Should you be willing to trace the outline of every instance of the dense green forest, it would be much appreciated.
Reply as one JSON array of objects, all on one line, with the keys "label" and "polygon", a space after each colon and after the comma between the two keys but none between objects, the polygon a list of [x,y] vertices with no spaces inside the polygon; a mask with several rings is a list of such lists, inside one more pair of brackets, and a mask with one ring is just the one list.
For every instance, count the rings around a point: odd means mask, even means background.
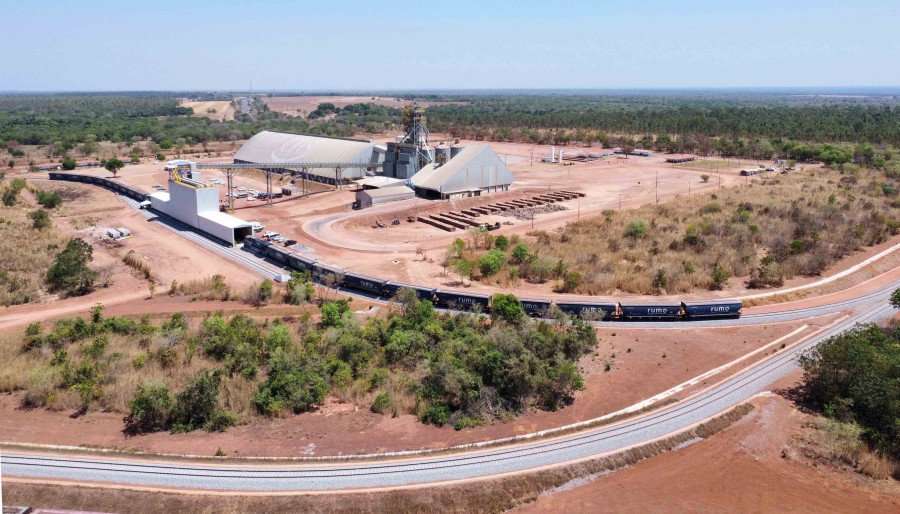
[{"label": "dense green forest", "polygon": [[580,129],[625,134],[665,134],[700,137],[791,139],[821,142],[862,142],[900,144],[900,106],[896,102],[877,105],[858,103],[811,104],[761,103],[744,103],[737,101],[659,97],[557,96],[485,96],[464,105],[435,106],[427,109],[432,130],[452,132],[489,128],[501,135],[507,130],[518,129],[528,129]]},{"label": "dense green forest", "polygon": [[263,103],[257,101],[254,115],[232,121],[218,122],[202,117],[191,116],[191,109],[179,106],[177,98],[154,95],[71,95],[0,96],[0,147],[12,144],[43,145],[56,144],[68,149],[87,141],[131,142],[149,138],[156,142],[183,139],[189,144],[211,141],[231,141],[245,139],[264,129],[341,136],[350,136],[359,131],[382,131],[384,122],[399,122],[399,110],[361,104],[347,106],[339,111],[333,119],[311,123],[304,119],[288,117],[268,110]]},{"label": "dense green forest", "polygon": [[[431,130],[469,139],[529,142],[539,144],[602,143],[608,145],[646,147],[662,151],[767,158],[777,155],[798,160],[825,160],[834,163],[847,162],[860,152],[851,145],[900,146],[900,100],[894,95],[803,95],[799,94],[654,92],[602,94],[598,93],[490,93],[406,94],[409,98],[449,100],[463,103],[428,107],[427,113]],[[399,128],[400,110],[371,104],[355,104],[340,108],[326,101],[304,119],[269,111],[263,102],[255,101],[252,115],[238,115],[235,121],[220,122],[190,115],[190,109],[179,106],[177,98],[187,93],[111,93],[101,94],[17,95],[0,96],[0,145],[21,144],[44,145],[55,144],[67,149],[86,141],[128,142],[149,138],[156,141],[183,139],[187,144],[245,139],[264,129],[348,137],[360,133],[381,133]],[[231,98],[225,93],[190,94],[201,99]],[[833,144],[823,150],[807,143]]]}]

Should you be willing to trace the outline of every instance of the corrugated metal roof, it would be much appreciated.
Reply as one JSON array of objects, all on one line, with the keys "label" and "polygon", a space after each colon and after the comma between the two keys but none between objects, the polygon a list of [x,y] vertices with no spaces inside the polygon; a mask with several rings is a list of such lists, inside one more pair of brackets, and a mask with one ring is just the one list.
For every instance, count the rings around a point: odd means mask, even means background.
[{"label": "corrugated metal roof", "polygon": [[393,187],[378,189],[373,189],[360,191],[359,194],[364,194],[372,198],[380,198],[398,196],[405,196],[414,197],[414,191],[406,186],[396,186],[398,187]]},{"label": "corrugated metal roof", "polygon": [[253,163],[274,162],[373,162],[377,160],[373,143],[353,140],[269,131],[263,131],[250,138],[234,155],[235,160]]},{"label": "corrugated metal roof", "polygon": [[412,177],[411,181],[418,188],[428,189],[445,193],[479,190],[486,187],[511,184],[514,179],[512,173],[490,146],[485,144],[473,144],[467,146],[443,165],[437,167],[433,164],[427,165]]},{"label": "corrugated metal roof", "polygon": [[372,188],[379,188],[399,186],[404,184],[406,180],[383,176],[369,176],[371,177],[366,177],[353,181],[362,186],[368,186]]}]

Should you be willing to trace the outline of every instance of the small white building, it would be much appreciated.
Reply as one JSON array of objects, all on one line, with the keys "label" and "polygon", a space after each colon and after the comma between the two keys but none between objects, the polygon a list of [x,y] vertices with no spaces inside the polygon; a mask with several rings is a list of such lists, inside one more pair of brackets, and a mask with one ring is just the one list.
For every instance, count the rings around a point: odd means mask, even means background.
[{"label": "small white building", "polygon": [[168,192],[159,191],[150,195],[151,208],[186,224],[230,246],[237,244],[253,232],[250,223],[230,215],[219,211],[219,189],[181,176],[176,180],[170,179],[168,183]]},{"label": "small white building", "polygon": [[411,188],[401,185],[377,189],[364,189],[356,191],[356,202],[359,209],[363,209],[379,204],[410,199],[415,197],[415,193]]}]

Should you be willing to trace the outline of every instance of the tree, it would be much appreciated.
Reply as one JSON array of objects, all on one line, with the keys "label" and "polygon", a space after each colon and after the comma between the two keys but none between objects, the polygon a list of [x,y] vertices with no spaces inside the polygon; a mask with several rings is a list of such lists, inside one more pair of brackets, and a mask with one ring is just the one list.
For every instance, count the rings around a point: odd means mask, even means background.
[{"label": "tree", "polygon": [[67,244],[66,248],[57,255],[53,264],[48,271],[46,280],[52,290],[64,292],[71,295],[81,295],[86,294],[93,290],[95,281],[98,274],[87,266],[88,262],[92,261],[92,247],[82,239],[72,237]]},{"label": "tree", "polygon": [[111,158],[102,162],[103,165],[106,170],[112,173],[114,177],[116,177],[119,169],[123,168],[126,164],[124,162],[116,158]]},{"label": "tree", "polygon": [[703,174],[700,177],[702,182],[704,183],[708,183],[711,177],[709,176],[711,175]]},{"label": "tree", "polygon": [[50,217],[46,211],[42,209],[38,209],[28,214],[32,221],[32,227],[39,230],[50,227],[51,225]]},{"label": "tree", "polygon": [[471,280],[474,270],[471,262],[465,259],[458,259],[453,262],[453,268],[456,273],[463,279],[467,278]]},{"label": "tree", "polygon": [[896,458],[900,457],[900,405],[897,399],[897,392],[900,381],[900,340],[896,331],[883,329],[873,324],[861,325],[821,343],[813,350],[803,355],[800,362],[805,372],[804,383],[802,389],[803,397],[809,405],[822,411],[826,416],[843,421],[855,421],[864,427],[864,436],[871,444]]},{"label": "tree", "polygon": [[491,316],[496,320],[502,320],[511,323],[517,323],[525,318],[525,313],[521,303],[515,295],[509,294],[497,293],[492,296],[492,303]]},{"label": "tree", "polygon": [[76,169],[77,164],[74,158],[69,156],[65,156],[61,162],[62,169],[70,171]]},{"label": "tree", "polygon": [[497,273],[506,262],[506,255],[500,250],[495,249],[489,251],[478,259],[478,268],[482,275],[489,276]]}]

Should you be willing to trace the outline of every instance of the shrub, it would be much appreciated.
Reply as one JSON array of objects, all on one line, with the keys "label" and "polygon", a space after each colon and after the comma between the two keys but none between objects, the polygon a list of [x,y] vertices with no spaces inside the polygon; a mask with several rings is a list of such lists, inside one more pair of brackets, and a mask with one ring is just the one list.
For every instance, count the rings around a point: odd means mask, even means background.
[{"label": "shrub", "polygon": [[312,371],[303,369],[299,357],[290,353],[277,351],[270,361],[270,371],[266,379],[259,387],[258,391],[253,399],[253,403],[261,414],[275,415],[288,408],[295,413],[301,413],[317,407],[323,402],[328,389],[326,382],[323,377]]},{"label": "shrub", "polygon": [[700,177],[702,182],[704,183],[708,183],[711,177],[709,176],[711,175],[703,174]]},{"label": "shrub", "polygon": [[177,395],[172,426],[172,430],[176,432],[187,432],[206,427],[215,417],[218,411],[217,399],[221,380],[221,370],[214,370],[205,369],[200,371],[191,383]]},{"label": "shrub", "polygon": [[500,250],[494,249],[496,250],[491,250],[478,259],[478,268],[482,275],[489,276],[496,274],[506,262],[506,255]]},{"label": "shrub", "polygon": [[798,240],[793,240],[790,244],[790,250],[791,254],[798,255],[806,252],[806,243],[802,240],[796,239]]},{"label": "shrub", "polygon": [[712,280],[712,289],[721,289],[729,277],[728,273],[721,265],[717,264],[714,267],[711,278]]},{"label": "shrub", "polygon": [[505,252],[509,246],[509,241],[507,237],[503,235],[500,235],[495,238],[494,242],[494,246],[498,249]]},{"label": "shrub", "polygon": [[428,406],[423,413],[420,420],[424,423],[430,424],[441,427],[447,424],[450,418],[450,409],[446,404],[436,403]]},{"label": "shrub", "polygon": [[458,259],[453,262],[453,267],[457,274],[464,278],[471,278],[474,272],[473,266],[471,262],[465,259]]},{"label": "shrub", "polygon": [[32,228],[39,230],[50,227],[51,223],[49,214],[44,209],[38,209],[29,213],[29,217],[32,221]]},{"label": "shrub", "polygon": [[527,266],[529,279],[535,282],[542,283],[547,281],[552,276],[555,265],[554,261],[552,259],[545,257],[532,260]]},{"label": "shrub", "polygon": [[376,396],[370,408],[373,413],[384,414],[389,408],[391,404],[391,398],[389,394],[384,391]]},{"label": "shrub", "polygon": [[72,157],[66,156],[61,162],[62,169],[70,171],[76,169],[77,163]]},{"label": "shrub", "polygon": [[62,204],[63,199],[61,195],[57,192],[50,192],[39,190],[35,191],[35,192],[38,203],[44,207],[48,209],[55,208]]},{"label": "shrub", "polygon": [[520,243],[515,245],[511,253],[512,262],[519,264],[526,262],[529,258],[530,255],[528,247],[524,243]]},{"label": "shrub", "polygon": [[130,413],[126,420],[126,431],[132,433],[142,433],[166,430],[170,427],[175,406],[175,400],[168,388],[164,384],[145,383],[140,385],[138,391],[130,403]]},{"label": "shrub", "polygon": [[582,277],[580,273],[576,271],[568,271],[562,275],[562,282],[557,288],[557,292],[566,293],[574,292],[580,285],[582,281]]},{"label": "shrub", "polygon": [[210,432],[222,432],[237,424],[237,416],[235,413],[225,410],[220,410],[215,411],[211,418],[207,422],[204,427],[204,429]]},{"label": "shrub", "polygon": [[257,306],[264,305],[272,298],[273,292],[273,282],[269,279],[264,279],[259,285],[255,292],[256,293],[252,303]]},{"label": "shrub", "polygon": [[645,237],[648,231],[648,226],[645,220],[640,219],[637,219],[630,221],[626,228],[625,232],[625,236],[637,239]]},{"label": "shrub", "polygon": [[715,202],[710,202],[712,203],[705,204],[700,210],[701,213],[706,214],[711,214],[721,212],[721,205]]},{"label": "shrub", "polygon": [[470,428],[484,425],[485,421],[479,418],[474,418],[463,416],[454,424],[454,429],[458,431],[466,428]]},{"label": "shrub", "polygon": [[666,287],[668,282],[665,270],[659,269],[656,274],[653,281],[653,285],[655,289],[660,290],[664,290]]}]

